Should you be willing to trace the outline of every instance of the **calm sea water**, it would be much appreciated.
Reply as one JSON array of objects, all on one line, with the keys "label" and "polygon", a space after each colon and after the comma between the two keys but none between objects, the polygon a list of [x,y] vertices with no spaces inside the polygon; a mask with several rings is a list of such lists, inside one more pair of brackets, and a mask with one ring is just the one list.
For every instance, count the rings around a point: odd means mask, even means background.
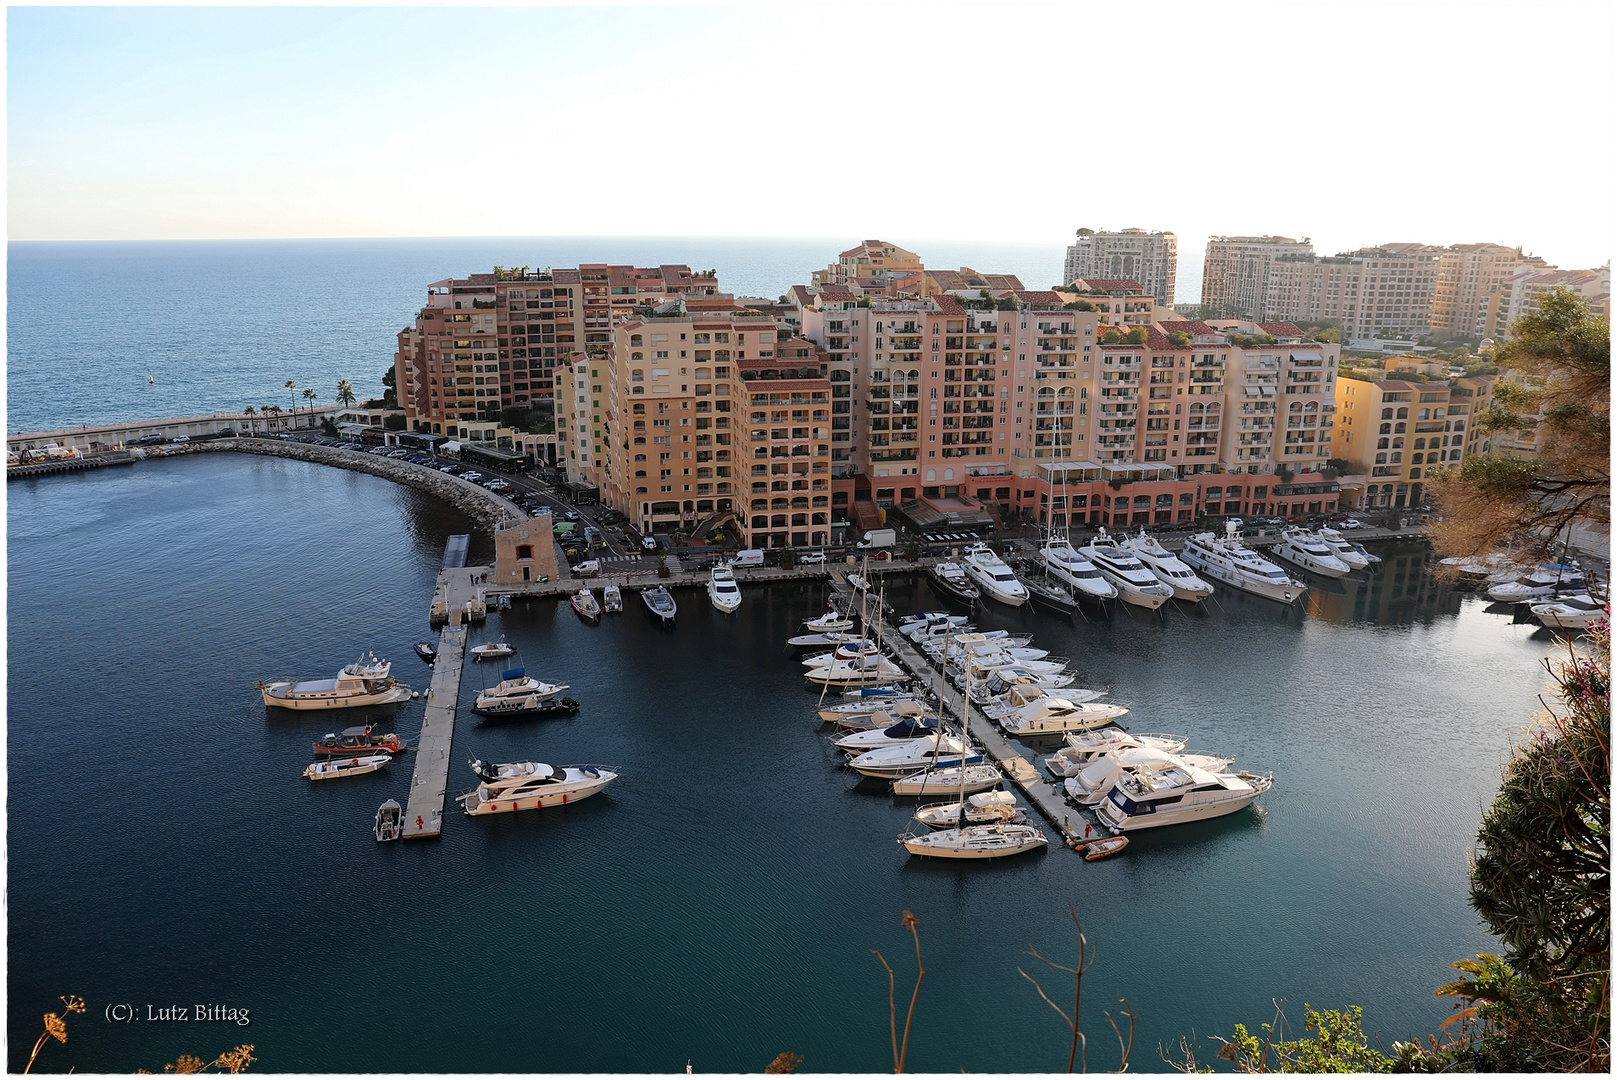
[{"label": "calm sea water", "polygon": [[[1228,753],[1279,778],[1260,808],[1218,821],[1139,834],[1124,857],[1090,865],[1063,849],[1001,864],[955,866],[907,858],[894,842],[913,806],[838,769],[784,639],[825,603],[818,587],[747,588],[739,614],[724,618],[695,590],[680,590],[677,629],[654,628],[637,606],[592,628],[552,600],[490,617],[536,675],[569,682],[584,708],[575,718],[499,726],[467,715],[481,672],[468,668],[453,753],[452,793],[473,786],[466,758],[611,764],[623,777],[599,796],[567,809],[473,821],[451,813],[441,841],[377,846],[369,832],[376,805],[406,795],[413,758],[373,775],[316,787],[298,776],[331,719],[267,716],[252,684],[268,675],[325,675],[371,646],[422,688],[429,670],[414,658],[444,537],[469,526],[457,513],[376,478],[289,461],[216,454],[9,485],[8,1067],[19,1070],[58,994],[81,993],[90,1005],[35,1070],[128,1071],[253,1042],[261,1071],[679,1071],[754,1071],[789,1049],[813,1072],[889,1069],[884,952],[907,990],[915,956],[900,913],[917,913],[927,969],[907,1065],[913,1071],[1050,1071],[1065,1067],[1063,1026],[1017,971],[1030,945],[1060,963],[1077,956],[1068,904],[1099,951],[1083,994],[1092,1068],[1117,1065],[1103,1010],[1125,995],[1138,1017],[1133,1068],[1158,1069],[1157,1046],[1270,1020],[1273,997],[1324,1008],[1360,1004],[1380,1045],[1433,1030],[1449,1012],[1432,994],[1456,960],[1491,947],[1466,902],[1466,850],[1514,730],[1534,711],[1550,643],[1423,577],[1424,548],[1392,545],[1379,578],[1321,590],[1305,613],[1223,591],[1208,610],[1083,621],[992,610],[982,624],[1022,627],[1131,709],[1133,729],[1189,732],[1193,748]],[[203,1003],[250,1009],[251,1026],[106,1022],[106,1007]],[[901,609],[935,603],[921,581],[894,584]],[[392,725],[413,740],[422,708],[411,702]],[[1071,991],[1054,975],[1042,981],[1057,1001]]]},{"label": "calm sea water", "polygon": [[[12,242],[8,244],[7,431],[16,432],[242,410],[246,406],[308,404],[285,389],[287,379],[317,390],[320,405],[335,404],[337,380],[348,379],[361,399],[382,396],[381,375],[392,366],[397,333],[412,323],[430,282],[506,266],[576,266],[585,261],[717,269],[721,289],[774,299],[835,259],[854,240],[562,237],[558,238],[80,243]],[[1058,246],[918,243],[928,264],[1018,274],[1028,288],[1045,289],[1060,279],[1065,251]]]}]

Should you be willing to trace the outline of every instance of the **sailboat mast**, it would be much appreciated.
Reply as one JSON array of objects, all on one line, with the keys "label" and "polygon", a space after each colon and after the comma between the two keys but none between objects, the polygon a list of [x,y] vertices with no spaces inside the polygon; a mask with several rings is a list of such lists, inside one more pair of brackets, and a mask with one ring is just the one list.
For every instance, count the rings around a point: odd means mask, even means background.
[{"label": "sailboat mast", "polygon": [[970,700],[971,667],[968,656],[965,666],[960,717],[962,733],[959,763],[960,780],[959,789],[959,812],[957,830],[962,830],[967,826],[966,795],[966,770],[967,748],[969,744],[968,731]]}]

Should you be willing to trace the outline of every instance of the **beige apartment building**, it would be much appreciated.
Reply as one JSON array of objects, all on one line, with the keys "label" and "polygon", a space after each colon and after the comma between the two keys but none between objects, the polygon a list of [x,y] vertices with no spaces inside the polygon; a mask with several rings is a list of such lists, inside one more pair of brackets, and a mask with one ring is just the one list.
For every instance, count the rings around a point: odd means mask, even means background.
[{"label": "beige apartment building", "polygon": [[834,285],[846,287],[860,294],[868,292],[880,294],[888,291],[890,279],[919,273],[925,268],[917,255],[888,242],[879,240],[865,240],[860,244],[839,254],[837,260],[822,271],[814,271],[810,280],[815,287]]},{"label": "beige apartment building", "polygon": [[1067,248],[1062,281],[1069,284],[1079,278],[1134,279],[1163,307],[1172,307],[1175,301],[1177,258],[1177,238],[1173,232],[1149,232],[1143,229],[1131,228],[1115,232],[1082,228],[1077,231],[1075,243]]},{"label": "beige apartment building", "polygon": [[576,268],[532,272],[526,266],[429,284],[426,304],[417,314],[415,325],[399,333],[394,365],[399,398],[411,430],[472,438],[471,422],[497,420],[503,409],[528,406],[555,396],[554,371],[578,353],[600,353],[609,345],[613,323],[631,317],[637,308],[669,302],[673,298],[716,295],[717,280],[679,265],[651,268],[590,264]]},{"label": "beige apartment building", "polygon": [[1556,287],[1564,287],[1589,301],[1598,313],[1610,319],[1611,286],[1610,263],[1598,269],[1569,271],[1539,266],[1524,266],[1493,289],[1488,298],[1484,315],[1484,337],[1500,341],[1508,336],[1510,324],[1522,316],[1536,310],[1543,295]]},{"label": "beige apartment building", "polygon": [[1532,268],[1547,269],[1545,261],[1535,256],[1524,256],[1521,249],[1490,243],[1459,244],[1441,250],[1433,301],[1432,329],[1468,338],[1482,338],[1486,335],[1489,300],[1493,293],[1523,269]]},{"label": "beige apartment building", "polygon": [[1203,307],[1218,316],[1253,320],[1279,317],[1267,309],[1270,276],[1274,262],[1283,257],[1313,257],[1313,248],[1309,238],[1296,239],[1278,236],[1210,236],[1205,249],[1201,300]]}]

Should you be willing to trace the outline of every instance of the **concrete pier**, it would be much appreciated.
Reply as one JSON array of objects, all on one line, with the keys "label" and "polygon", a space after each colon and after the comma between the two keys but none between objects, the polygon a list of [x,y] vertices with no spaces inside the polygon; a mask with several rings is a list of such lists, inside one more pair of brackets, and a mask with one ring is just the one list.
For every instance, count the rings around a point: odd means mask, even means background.
[{"label": "concrete pier", "polygon": [[[941,705],[944,710],[964,719],[970,734],[1032,805],[1038,808],[1058,831],[1064,842],[1099,838],[1094,831],[1086,838],[1083,834],[1086,823],[1076,809],[1066,802],[1063,792],[1040,777],[1031,761],[1022,754],[975,705],[968,702],[962,693],[945,679],[941,679],[937,670],[917,647],[890,626],[883,629],[883,643],[892,649],[901,664],[920,682],[932,689],[942,686]],[[839,584],[838,597],[845,610],[853,603],[851,588]]]},{"label": "concrete pier", "polygon": [[424,720],[417,746],[415,768],[405,813],[403,838],[407,840],[438,836],[441,832],[461,678],[465,654],[467,629],[462,626],[447,626],[441,633],[431,684],[427,694]]}]

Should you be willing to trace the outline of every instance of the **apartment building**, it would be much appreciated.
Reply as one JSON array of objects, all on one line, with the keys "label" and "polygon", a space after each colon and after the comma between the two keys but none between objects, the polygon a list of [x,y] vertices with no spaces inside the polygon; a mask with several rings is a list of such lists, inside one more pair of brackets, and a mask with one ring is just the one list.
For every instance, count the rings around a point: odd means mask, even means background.
[{"label": "apartment building", "polygon": [[1070,283],[1079,278],[1132,279],[1140,283],[1159,305],[1171,307],[1175,301],[1177,258],[1177,238],[1173,232],[1150,232],[1135,227],[1117,232],[1078,229],[1075,243],[1067,248],[1062,282]]},{"label": "apartment building", "polygon": [[1137,326],[1147,326],[1153,321],[1157,306],[1155,299],[1140,282],[1130,279],[1078,278],[1070,281],[1068,287],[1055,291],[1063,304],[1090,305],[1099,314],[1103,325],[1128,329]]},{"label": "apartment building", "polygon": [[1510,324],[1523,315],[1537,310],[1539,302],[1544,294],[1557,287],[1564,287],[1589,301],[1596,311],[1610,319],[1611,274],[1609,264],[1597,269],[1569,271],[1539,266],[1524,266],[1494,288],[1488,297],[1483,318],[1483,336],[1497,341],[1507,337]]},{"label": "apartment building", "polygon": [[1362,505],[1370,507],[1416,507],[1423,503],[1423,487],[1433,466],[1457,467],[1463,462],[1468,444],[1474,447],[1482,445],[1474,440],[1476,417],[1491,401],[1492,377],[1457,379],[1454,385],[1438,381],[1416,382],[1401,380],[1362,381],[1344,378],[1337,384],[1336,399],[1342,424],[1336,455],[1352,462],[1354,471],[1368,478]]},{"label": "apartment building", "polygon": [[922,272],[925,268],[917,254],[881,240],[867,240],[839,254],[837,260],[822,271],[813,271],[811,283],[817,287],[836,285],[848,288],[862,295],[867,292],[881,294],[888,291],[890,279]]},{"label": "apartment building", "polygon": [[1468,338],[1486,337],[1488,304],[1491,294],[1525,268],[1549,269],[1544,260],[1535,256],[1524,256],[1521,249],[1490,243],[1453,245],[1441,250],[1433,302],[1432,329]]},{"label": "apartment building", "polygon": [[[555,392],[554,418],[558,448],[568,481],[575,484],[583,483],[600,487],[603,446],[600,431],[600,399],[602,391],[598,381],[600,359],[580,356],[573,362],[556,365],[554,370]],[[590,393],[591,364],[596,368],[594,397]]]},{"label": "apartment building", "polygon": [[631,317],[638,308],[665,303],[674,298],[715,296],[717,280],[679,265],[651,268],[589,264],[578,268],[531,272],[526,266],[429,284],[427,303],[417,314],[415,324],[398,334],[395,369],[400,401],[411,429],[470,437],[468,422],[497,420],[503,409],[528,406],[555,396],[554,371],[576,354],[600,353],[609,345],[612,324]]},{"label": "apartment building", "polygon": [[993,295],[1000,295],[1006,292],[1025,289],[1017,275],[1003,274],[982,274],[968,267],[962,267],[958,271],[942,270],[925,270],[894,282],[900,291],[909,291],[906,287],[913,284],[915,293],[923,297],[949,293],[963,300],[978,300],[985,291]]},{"label": "apartment building", "polygon": [[1266,309],[1270,274],[1275,261],[1283,257],[1312,257],[1315,252],[1308,237],[1297,240],[1286,236],[1210,236],[1205,249],[1201,301],[1203,308],[1218,316],[1256,320],[1270,318],[1273,314]]}]

